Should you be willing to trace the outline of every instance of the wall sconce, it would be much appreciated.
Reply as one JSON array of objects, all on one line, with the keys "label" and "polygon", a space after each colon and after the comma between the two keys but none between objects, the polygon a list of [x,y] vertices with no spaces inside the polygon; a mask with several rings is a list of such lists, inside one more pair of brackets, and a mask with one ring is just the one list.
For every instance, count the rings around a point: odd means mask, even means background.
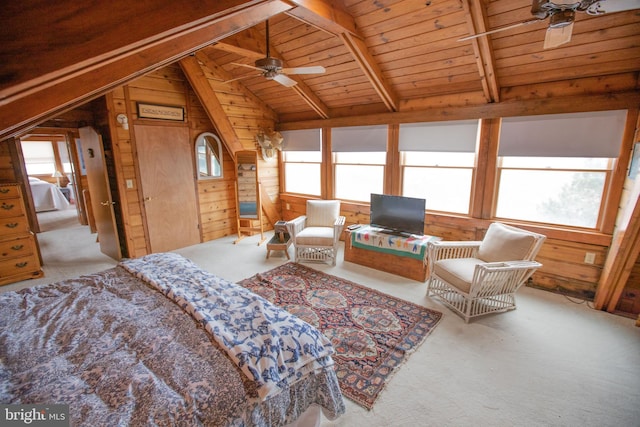
[{"label": "wall sconce", "polygon": [[118,114],[116,118],[117,122],[121,124],[123,129],[125,130],[129,130],[128,119],[126,115],[121,113],[122,114]]},{"label": "wall sconce", "polygon": [[279,132],[269,129],[265,131],[261,130],[256,136],[256,140],[260,149],[261,149],[263,159],[267,161],[274,159],[278,151],[282,151],[282,147],[283,137]]}]

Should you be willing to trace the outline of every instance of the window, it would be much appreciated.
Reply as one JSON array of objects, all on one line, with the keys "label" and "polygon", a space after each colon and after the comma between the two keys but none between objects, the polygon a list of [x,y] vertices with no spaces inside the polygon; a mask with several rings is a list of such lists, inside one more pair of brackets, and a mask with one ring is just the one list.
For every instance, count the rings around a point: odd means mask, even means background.
[{"label": "window", "polygon": [[21,141],[21,144],[27,172],[28,175],[43,175],[52,176],[56,171],[56,164],[52,141]]},{"label": "window", "polygon": [[335,197],[339,199],[355,201],[370,202],[370,193],[383,193],[384,172],[384,168],[386,160],[386,152],[339,152],[334,154]]},{"label": "window", "polygon": [[477,119],[467,121],[458,121],[404,124],[400,125],[399,148],[401,154],[402,196],[425,198],[427,210],[464,214],[469,214],[475,159],[475,152],[479,129]]},{"label": "window", "polygon": [[321,173],[322,153],[321,148],[322,134],[321,129],[311,129],[307,130],[283,131],[283,156],[284,192],[303,194],[317,196],[321,196]]},{"label": "window", "polygon": [[578,113],[508,118],[502,120],[498,164],[498,190],[495,211],[495,217],[596,229],[599,225],[603,202],[615,161],[619,153],[626,116],[626,110],[586,113]]},{"label": "window", "polygon": [[367,126],[336,128],[332,129],[332,145],[334,169],[334,193],[336,198],[346,200],[365,202],[370,202],[370,193],[383,193],[387,143],[388,127],[384,126]]},{"label": "window", "polygon": [[431,210],[465,214],[469,213],[471,191],[475,158],[475,153],[427,152],[402,152],[401,158],[402,178],[402,195],[426,199],[426,209]]},{"label": "window", "polygon": [[498,196],[495,214],[497,217],[580,227],[597,228],[604,190],[612,170],[613,160],[604,158],[534,157],[501,157],[499,161],[499,181]]},{"label": "window", "polygon": [[220,178],[223,176],[222,161],[222,145],[218,137],[214,133],[206,132],[199,135],[196,139],[196,156],[198,171],[198,175],[199,179]]}]

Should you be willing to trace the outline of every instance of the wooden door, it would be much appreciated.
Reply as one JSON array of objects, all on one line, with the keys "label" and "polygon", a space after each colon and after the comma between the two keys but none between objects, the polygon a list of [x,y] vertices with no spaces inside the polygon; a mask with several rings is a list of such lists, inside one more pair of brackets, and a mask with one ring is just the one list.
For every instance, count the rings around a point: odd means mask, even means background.
[{"label": "wooden door", "polygon": [[91,203],[101,251],[110,257],[120,261],[122,257],[114,211],[114,203],[112,199],[101,136],[92,127],[84,127],[79,129],[81,143],[85,165]]},{"label": "wooden door", "polygon": [[195,154],[189,139],[188,127],[135,125],[136,146],[150,247],[153,253],[162,252],[197,244],[200,240],[193,158]]}]

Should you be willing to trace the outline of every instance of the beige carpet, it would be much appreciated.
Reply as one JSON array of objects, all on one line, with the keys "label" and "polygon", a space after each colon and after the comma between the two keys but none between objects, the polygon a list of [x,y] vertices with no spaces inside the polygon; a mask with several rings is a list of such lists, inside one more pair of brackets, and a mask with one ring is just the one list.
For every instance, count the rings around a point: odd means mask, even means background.
[{"label": "beige carpet", "polygon": [[[370,412],[347,400],[347,413],[334,422],[324,421],[323,426],[595,426],[638,427],[640,418],[640,328],[635,327],[633,320],[593,310],[585,304],[576,304],[562,296],[526,287],[519,292],[518,309],[512,312],[480,318],[468,324],[437,302],[425,297],[425,284],[405,279],[343,261],[341,253],[336,267],[320,264],[308,264],[314,268],[442,312],[444,318],[430,336],[428,345],[420,347],[390,381]],[[43,251],[46,277],[0,288],[6,290],[55,281],[64,278],[109,268],[117,262],[101,254],[94,235],[76,223],[73,210],[69,220],[54,220],[60,213],[38,214],[49,230],[38,235]],[[286,262],[282,253],[274,253],[266,260],[266,244],[257,245],[258,237],[246,238],[234,245],[235,235],[176,251],[217,275],[236,282]],[[61,229],[50,229],[61,225],[70,225]]]}]

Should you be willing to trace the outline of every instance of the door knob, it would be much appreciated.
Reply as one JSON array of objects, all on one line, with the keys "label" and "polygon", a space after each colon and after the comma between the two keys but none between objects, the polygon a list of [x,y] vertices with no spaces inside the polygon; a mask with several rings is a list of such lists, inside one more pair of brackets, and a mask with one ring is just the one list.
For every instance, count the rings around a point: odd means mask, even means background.
[{"label": "door knob", "polygon": [[105,206],[114,205],[115,203],[116,202],[104,201],[100,203],[102,204],[100,205]]}]

